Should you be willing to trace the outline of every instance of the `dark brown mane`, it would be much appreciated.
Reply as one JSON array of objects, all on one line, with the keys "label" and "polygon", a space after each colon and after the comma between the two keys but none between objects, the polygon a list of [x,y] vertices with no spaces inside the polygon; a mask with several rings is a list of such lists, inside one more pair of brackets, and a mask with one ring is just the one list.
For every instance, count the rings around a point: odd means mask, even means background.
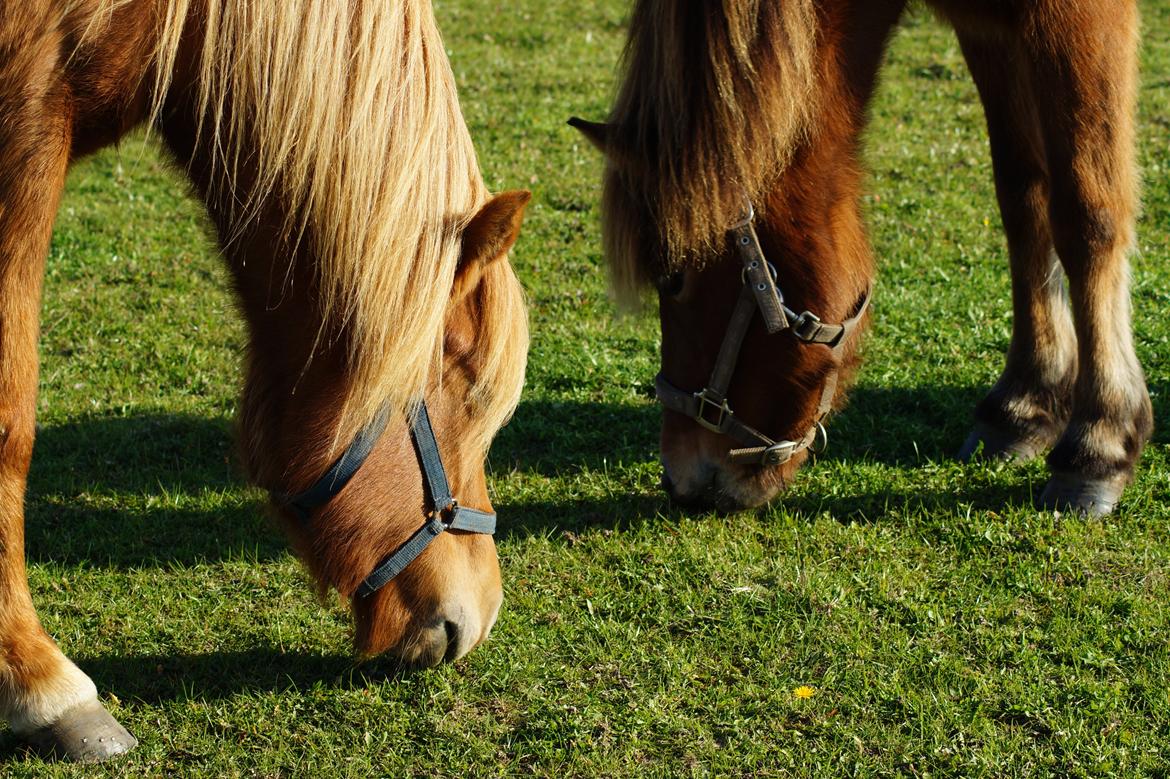
[{"label": "dark brown mane", "polygon": [[610,120],[615,165],[606,179],[604,202],[607,252],[619,291],[626,292],[646,279],[647,239],[639,236],[642,223],[659,224],[658,245],[665,251],[664,264],[674,266],[711,248],[739,213],[744,191],[754,198],[780,173],[812,116],[817,28],[812,0],[727,0],[721,1],[639,0],[633,13],[622,84]]}]

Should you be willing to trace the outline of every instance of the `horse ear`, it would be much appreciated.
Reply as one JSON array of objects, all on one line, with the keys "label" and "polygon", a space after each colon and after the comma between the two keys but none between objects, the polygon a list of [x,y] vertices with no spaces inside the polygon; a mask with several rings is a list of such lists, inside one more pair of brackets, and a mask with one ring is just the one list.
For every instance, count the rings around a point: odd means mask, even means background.
[{"label": "horse ear", "polygon": [[498,194],[484,204],[463,230],[461,255],[455,278],[452,300],[459,300],[476,288],[487,266],[505,256],[518,238],[525,209],[531,198],[531,193],[526,190],[513,190]]},{"label": "horse ear", "polygon": [[605,155],[610,156],[613,151],[611,125],[604,123],[592,122],[576,117],[572,117],[568,120],[568,124],[578,130],[591,144]]},{"label": "horse ear", "polygon": [[576,129],[597,149],[602,153],[610,164],[625,168],[633,167],[639,165],[638,158],[633,155],[619,133],[615,124],[592,122],[577,117],[573,117],[568,120],[568,124]]}]

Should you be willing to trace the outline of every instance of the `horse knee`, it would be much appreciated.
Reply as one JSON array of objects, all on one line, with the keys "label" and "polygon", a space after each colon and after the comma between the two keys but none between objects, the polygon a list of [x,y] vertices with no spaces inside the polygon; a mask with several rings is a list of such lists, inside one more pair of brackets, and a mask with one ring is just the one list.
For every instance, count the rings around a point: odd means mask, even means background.
[{"label": "horse knee", "polygon": [[1005,231],[1009,237],[1013,237],[1032,242],[1043,232],[1048,215],[1048,192],[1047,183],[1042,175],[1011,178],[1004,176],[997,177],[997,194]]},{"label": "horse knee", "polygon": [[1100,268],[1102,262],[1108,262],[1131,245],[1133,236],[1132,218],[1120,208],[1101,204],[1091,204],[1085,201],[1060,198],[1054,205],[1051,216],[1054,246],[1061,261],[1071,279]]}]

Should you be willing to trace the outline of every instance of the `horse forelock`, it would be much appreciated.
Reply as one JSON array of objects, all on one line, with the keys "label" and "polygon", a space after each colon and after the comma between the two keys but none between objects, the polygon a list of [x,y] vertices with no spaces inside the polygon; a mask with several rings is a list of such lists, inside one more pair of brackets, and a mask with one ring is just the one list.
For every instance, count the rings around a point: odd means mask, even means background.
[{"label": "horse forelock", "polygon": [[815,106],[817,22],[813,0],[726,0],[715,5],[697,1],[639,0],[634,10],[623,64],[624,78],[610,118],[609,161],[602,203],[604,240],[616,290],[622,297],[637,297],[640,287],[657,272],[701,263],[718,246],[727,229],[739,219],[745,195],[755,200],[773,184],[808,131]]},{"label": "horse forelock", "polygon": [[[213,196],[226,205],[231,229],[242,235],[275,198],[288,218],[282,229],[292,245],[311,249],[288,254],[312,259],[312,268],[277,268],[270,297],[277,303],[292,283],[314,283],[321,322],[317,348],[342,331],[348,344],[348,388],[333,444],[337,449],[385,403],[406,414],[435,380],[442,352],[444,325],[464,227],[488,195],[458,102],[454,79],[428,0],[365,0],[356,3],[310,0],[254,4],[245,0],[160,0],[154,112],[159,113],[189,24],[202,27],[195,71],[202,143],[213,151]],[[485,400],[473,437],[489,439],[514,406],[523,371],[523,339],[511,337],[525,313],[518,284],[510,270],[486,279],[496,304],[484,313],[478,347],[485,352],[485,362],[510,374],[484,375],[472,394]],[[246,177],[248,197],[240,201],[238,180]]]}]

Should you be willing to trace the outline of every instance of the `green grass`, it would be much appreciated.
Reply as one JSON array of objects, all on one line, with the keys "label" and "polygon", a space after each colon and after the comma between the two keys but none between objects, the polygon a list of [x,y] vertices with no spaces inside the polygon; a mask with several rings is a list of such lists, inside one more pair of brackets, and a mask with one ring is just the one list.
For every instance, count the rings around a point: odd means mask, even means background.
[{"label": "green grass", "polygon": [[[770,509],[731,517],[685,516],[671,509],[657,489],[656,322],[649,315],[618,317],[607,296],[598,238],[599,159],[563,121],[573,114],[599,119],[608,106],[628,2],[440,0],[436,6],[490,187],[530,187],[536,194],[514,261],[530,297],[534,337],[525,399],[492,451],[490,482],[502,524],[499,545],[507,599],[491,641],[455,665],[405,675],[380,662],[354,667],[346,609],[316,601],[306,576],[262,515],[262,496],[238,477],[230,436],[243,334],[198,207],[152,145],[139,137],[75,166],[55,233],[45,303],[39,435],[27,502],[30,580],[45,625],[97,683],[111,709],[143,742],[125,761],[102,769],[46,764],[3,735],[4,776],[82,776],[659,775],[1164,776],[1170,748],[1170,508],[1170,324],[1170,238],[1170,0],[1146,1],[1140,156],[1147,186],[1134,277],[1135,326],[1159,425],[1119,513],[1101,521],[1036,512],[1029,502],[1045,481],[1044,467],[959,466],[948,459],[967,431],[972,406],[995,378],[1010,334],[1008,277],[980,110],[952,34],[919,9],[906,19],[892,46],[867,141],[868,217],[881,270],[867,360],[851,404],[831,425],[832,447]],[[817,689],[810,700],[793,695],[799,684]]]}]

